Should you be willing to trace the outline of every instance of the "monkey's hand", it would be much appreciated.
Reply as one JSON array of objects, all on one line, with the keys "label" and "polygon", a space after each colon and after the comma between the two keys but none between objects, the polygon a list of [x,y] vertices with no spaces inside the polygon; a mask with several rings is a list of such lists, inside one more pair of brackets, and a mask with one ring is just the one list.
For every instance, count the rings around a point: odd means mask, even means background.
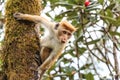
[{"label": "monkey's hand", "polygon": [[17,12],[13,14],[13,17],[17,20],[22,20],[22,18],[23,14],[19,12]]}]

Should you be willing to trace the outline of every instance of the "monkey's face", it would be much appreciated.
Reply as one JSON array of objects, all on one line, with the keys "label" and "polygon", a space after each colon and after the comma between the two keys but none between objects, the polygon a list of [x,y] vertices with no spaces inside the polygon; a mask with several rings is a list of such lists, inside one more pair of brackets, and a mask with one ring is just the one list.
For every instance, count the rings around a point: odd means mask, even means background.
[{"label": "monkey's face", "polygon": [[72,34],[69,30],[64,29],[60,29],[58,32],[58,39],[59,39],[61,43],[66,43],[70,38]]}]

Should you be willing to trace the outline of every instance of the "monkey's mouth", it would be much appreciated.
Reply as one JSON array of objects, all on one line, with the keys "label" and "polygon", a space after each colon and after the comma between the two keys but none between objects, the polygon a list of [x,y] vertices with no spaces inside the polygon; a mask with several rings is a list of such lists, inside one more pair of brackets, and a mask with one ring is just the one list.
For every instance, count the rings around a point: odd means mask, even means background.
[{"label": "monkey's mouth", "polygon": [[61,43],[66,43],[66,41],[61,41]]}]

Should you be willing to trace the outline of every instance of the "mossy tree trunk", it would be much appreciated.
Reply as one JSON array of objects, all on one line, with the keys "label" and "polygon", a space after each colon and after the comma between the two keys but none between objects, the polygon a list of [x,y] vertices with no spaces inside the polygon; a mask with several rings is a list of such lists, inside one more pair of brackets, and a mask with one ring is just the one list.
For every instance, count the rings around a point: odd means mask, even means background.
[{"label": "mossy tree trunk", "polygon": [[6,7],[5,15],[6,17],[5,34],[4,44],[3,49],[4,69],[5,76],[4,77],[2,80],[36,80],[36,70],[38,66],[35,60],[36,53],[40,52],[39,51],[40,46],[39,43],[39,39],[36,33],[35,28],[35,23],[30,22],[26,21],[18,21],[14,19],[13,14],[16,12],[20,12],[30,14],[34,14],[38,15],[40,14],[41,6],[41,1],[39,0],[7,0]]}]

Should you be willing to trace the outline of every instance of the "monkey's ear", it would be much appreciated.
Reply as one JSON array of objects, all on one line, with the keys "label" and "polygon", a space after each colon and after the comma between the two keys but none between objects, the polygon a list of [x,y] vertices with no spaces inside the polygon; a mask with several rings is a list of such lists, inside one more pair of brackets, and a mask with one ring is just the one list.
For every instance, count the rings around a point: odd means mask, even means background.
[{"label": "monkey's ear", "polygon": [[66,29],[72,31],[70,32],[74,32],[79,28],[76,28],[66,20],[62,21],[61,20],[60,24],[62,27]]}]

